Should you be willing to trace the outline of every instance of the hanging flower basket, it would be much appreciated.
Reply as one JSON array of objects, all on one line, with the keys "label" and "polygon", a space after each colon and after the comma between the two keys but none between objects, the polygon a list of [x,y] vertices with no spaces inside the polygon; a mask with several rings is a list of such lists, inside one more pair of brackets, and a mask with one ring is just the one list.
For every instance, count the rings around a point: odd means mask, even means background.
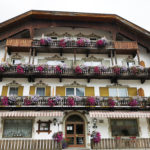
[{"label": "hanging flower basket", "polygon": [[72,97],[68,97],[67,100],[67,104],[70,106],[74,106],[75,104],[75,99]]}]

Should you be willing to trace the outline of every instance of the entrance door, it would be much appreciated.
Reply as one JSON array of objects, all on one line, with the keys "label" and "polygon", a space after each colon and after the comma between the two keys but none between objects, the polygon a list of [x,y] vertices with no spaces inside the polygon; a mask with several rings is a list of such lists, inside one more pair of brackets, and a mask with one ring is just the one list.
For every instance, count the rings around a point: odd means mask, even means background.
[{"label": "entrance door", "polygon": [[84,121],[80,116],[76,115],[72,115],[70,116],[69,116],[66,122],[66,139],[69,147],[84,147],[85,145],[85,128]]}]

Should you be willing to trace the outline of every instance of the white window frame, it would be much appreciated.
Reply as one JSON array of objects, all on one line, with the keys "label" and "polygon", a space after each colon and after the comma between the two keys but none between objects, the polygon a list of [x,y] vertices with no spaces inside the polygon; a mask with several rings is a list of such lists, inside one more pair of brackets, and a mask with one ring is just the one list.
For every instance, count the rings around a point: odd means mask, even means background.
[{"label": "white window frame", "polygon": [[37,88],[44,88],[45,90],[45,95],[43,96],[46,96],[46,87],[36,87],[36,95],[38,96],[40,95],[37,95]]},{"label": "white window frame", "polygon": [[[117,92],[117,96],[114,97],[122,97],[120,96],[119,95],[119,89],[123,88],[121,89],[126,89],[126,94],[127,96],[125,97],[128,97],[128,91],[127,87],[109,87],[109,89],[114,88],[115,88]],[[111,96],[110,95],[110,91],[109,94],[110,98]]]},{"label": "white window frame", "polygon": [[19,87],[17,86],[10,86],[8,91],[7,96],[18,96],[18,94],[16,95],[9,95],[10,91],[10,88],[18,88],[19,91]]},{"label": "white window frame", "polygon": [[79,88],[83,88],[84,90],[84,97],[85,95],[85,87],[66,87],[65,90],[65,94],[67,97],[67,88],[73,88],[74,90],[74,95],[69,95],[72,96],[77,96],[76,93],[76,89]]}]

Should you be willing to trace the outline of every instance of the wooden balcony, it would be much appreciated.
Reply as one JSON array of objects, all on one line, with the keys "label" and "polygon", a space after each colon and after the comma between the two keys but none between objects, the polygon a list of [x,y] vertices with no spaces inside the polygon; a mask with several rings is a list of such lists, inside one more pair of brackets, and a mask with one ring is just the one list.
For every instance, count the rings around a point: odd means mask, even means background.
[{"label": "wooden balcony", "polygon": [[114,68],[112,67],[108,68],[105,70],[101,69],[99,74],[94,72],[94,68],[90,67],[87,69],[82,71],[82,73],[77,73],[75,72],[75,68],[69,68],[61,69],[61,72],[58,72],[55,67],[45,66],[42,72],[38,71],[37,70],[37,66],[23,66],[23,72],[21,73],[17,71],[17,66],[15,66],[11,65],[11,66],[6,67],[4,71],[0,71],[0,77],[2,81],[2,78],[28,78],[30,83],[31,81],[33,82],[35,78],[59,78],[61,82],[63,78],[82,79],[87,79],[88,82],[90,82],[90,79],[110,79],[112,83],[117,83],[117,80],[121,79],[122,80],[141,80],[141,84],[145,82],[145,80],[150,79],[150,69],[148,68],[144,68],[144,70],[140,71],[139,71],[136,73],[135,73],[130,69],[132,68],[127,68],[127,70],[125,71],[121,70],[117,73],[114,72]]},{"label": "wooden balcony", "polygon": [[3,150],[61,150],[60,145],[56,142],[52,140],[48,139],[47,140],[45,139],[36,139],[38,140],[30,139],[4,139],[0,140],[0,149]]},{"label": "wooden balcony", "polygon": [[130,138],[128,139],[101,139],[101,141],[99,143],[95,144],[94,145],[92,141],[91,143],[92,143],[91,147],[93,148],[91,149],[103,149],[101,150],[106,149],[139,149],[143,150],[143,149],[147,150],[150,149],[150,138],[136,138],[134,139]]},{"label": "wooden balcony", "polygon": [[42,45],[40,44],[40,40],[22,39],[7,39],[6,46],[8,47],[8,51],[9,53],[14,52],[25,52],[29,51],[29,47],[30,49],[31,47],[35,49],[36,53],[40,52],[41,53],[68,53],[93,54],[109,54],[110,57],[110,54],[111,50],[116,50],[116,53],[119,54],[136,54],[138,47],[138,45],[136,41],[114,41],[110,41],[109,44],[104,47],[98,48],[96,44],[96,42],[91,41],[87,44],[84,45],[86,46],[81,47],[77,45],[76,41],[71,41],[68,43],[67,43],[65,47],[61,47],[59,44],[60,41],[59,40],[55,40],[50,43],[51,44],[46,45]]},{"label": "wooden balcony", "polygon": [[[3,97],[0,97],[0,104],[1,110],[149,110],[150,106],[150,102],[148,98],[149,97],[141,97],[141,99],[139,101],[137,97],[137,104],[134,106],[131,105],[131,97],[122,97],[118,98],[106,97],[93,97],[95,102],[92,104],[89,103],[88,98],[90,98],[85,96],[83,97],[74,97],[74,104],[72,105],[69,103],[68,98],[67,96],[63,97],[48,97],[46,96],[40,97],[22,96],[21,97],[17,96],[18,97],[7,97],[7,101],[5,98],[5,106],[3,102]],[[110,104],[110,100],[113,101],[114,101],[114,105]]]}]

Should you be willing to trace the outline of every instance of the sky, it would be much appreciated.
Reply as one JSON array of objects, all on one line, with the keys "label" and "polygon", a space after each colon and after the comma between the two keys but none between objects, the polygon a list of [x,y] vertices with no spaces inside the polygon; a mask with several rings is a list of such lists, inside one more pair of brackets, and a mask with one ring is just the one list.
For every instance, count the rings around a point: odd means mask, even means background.
[{"label": "sky", "polygon": [[112,14],[116,14],[126,19],[143,28],[149,31],[150,31],[150,0],[0,0],[0,23],[25,12],[31,10],[38,10],[59,11],[65,11],[78,12],[99,13]]}]

